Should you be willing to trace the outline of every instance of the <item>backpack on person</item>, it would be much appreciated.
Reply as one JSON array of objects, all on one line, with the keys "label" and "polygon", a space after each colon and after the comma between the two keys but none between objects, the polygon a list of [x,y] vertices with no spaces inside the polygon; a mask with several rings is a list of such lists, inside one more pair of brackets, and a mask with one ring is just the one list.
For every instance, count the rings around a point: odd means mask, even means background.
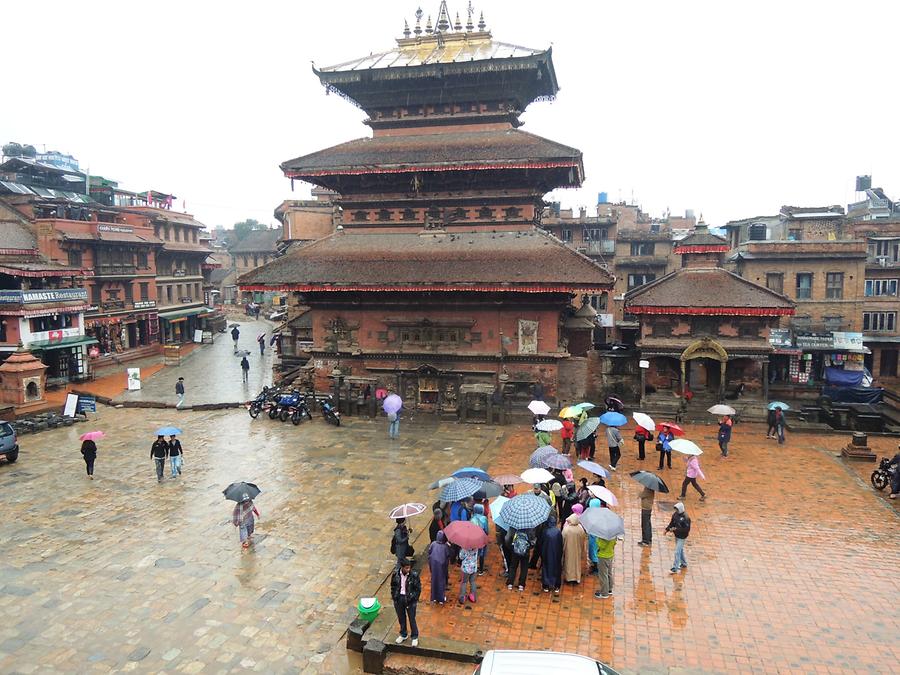
[{"label": "backpack on person", "polygon": [[526,556],[530,547],[528,536],[521,532],[517,532],[513,538],[511,548],[515,555],[522,556]]}]

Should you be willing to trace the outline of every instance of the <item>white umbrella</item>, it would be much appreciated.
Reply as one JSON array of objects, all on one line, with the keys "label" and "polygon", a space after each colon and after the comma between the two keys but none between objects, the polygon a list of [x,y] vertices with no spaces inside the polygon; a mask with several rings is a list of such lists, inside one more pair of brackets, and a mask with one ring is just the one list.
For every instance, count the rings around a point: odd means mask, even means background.
[{"label": "white umbrella", "polygon": [[727,405],[721,404],[716,404],[709,408],[708,412],[714,415],[733,415],[736,413],[735,409]]},{"label": "white umbrella", "polygon": [[537,467],[539,468],[531,468],[525,471],[521,474],[521,478],[528,484],[548,483],[556,479],[547,469]]},{"label": "white umbrella", "polygon": [[616,506],[618,505],[618,500],[610,490],[602,486],[596,485],[590,485],[588,488],[592,495],[605,502],[609,505]]},{"label": "white umbrella", "polygon": [[528,405],[528,409],[535,415],[547,415],[550,411],[550,406],[543,401],[537,400],[532,400]]},{"label": "white umbrella", "polygon": [[553,432],[561,430],[563,427],[562,423],[558,420],[554,419],[547,419],[540,422],[536,425],[536,429],[540,431]]},{"label": "white umbrella", "polygon": [[693,442],[687,439],[679,438],[681,439],[676,439],[670,442],[671,449],[680,453],[687,455],[692,455],[696,456],[702,454],[703,451]]},{"label": "white umbrella", "polygon": [[643,428],[649,431],[654,431],[656,428],[655,422],[653,420],[650,416],[644,413],[638,412],[634,412],[632,416],[636,423]]}]

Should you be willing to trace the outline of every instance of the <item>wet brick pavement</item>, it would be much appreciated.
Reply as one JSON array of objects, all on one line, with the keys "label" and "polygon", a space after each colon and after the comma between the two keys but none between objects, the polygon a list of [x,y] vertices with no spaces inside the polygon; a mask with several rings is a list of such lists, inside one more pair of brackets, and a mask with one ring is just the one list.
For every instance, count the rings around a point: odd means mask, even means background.
[{"label": "wet brick pavement", "polygon": [[[673,493],[662,496],[653,515],[654,544],[648,549],[637,546],[640,530],[639,486],[627,474],[638,468],[655,468],[657,456],[638,463],[634,441],[629,441],[617,473],[607,482],[620,499],[618,511],[626,521],[626,538],[616,546],[614,597],[595,600],[596,578],[590,577],[580,586],[565,586],[558,597],[543,592],[531,571],[525,592],[508,591],[497,573],[500,562],[495,548],[488,555],[489,574],[478,578],[479,595],[477,604],[422,605],[418,614],[422,635],[470,641],[488,648],[548,649],[577,652],[599,658],[626,672],[748,672],[811,673],[890,672],[900,660],[896,612],[897,571],[900,567],[899,506],[868,486],[872,463],[849,465],[834,456],[850,436],[790,436],[785,447],[765,439],[763,427],[739,424],[735,429],[729,460],[718,460],[714,426],[687,427],[688,436],[708,449],[701,459],[708,480],[702,482],[710,497],[702,504],[691,487],[685,502],[694,525],[685,550],[690,567],[679,575],[670,576],[674,541],[663,533],[680,486],[684,464],[676,455],[672,469],[662,472]],[[508,436],[491,473],[519,472],[525,467],[534,442],[530,433],[521,430]],[[897,439],[869,437],[878,456],[893,454]],[[452,574],[450,598],[458,592],[458,575]],[[423,573],[423,595],[427,597],[430,574]],[[405,659],[404,664],[426,666],[425,659]],[[598,457],[606,459],[606,448],[598,449]]]},{"label": "wet brick pavement", "polygon": [[[92,422],[21,438],[22,452],[16,465],[0,464],[0,500],[5,514],[0,525],[0,673],[186,672],[344,672],[348,662],[329,655],[354,616],[358,596],[375,591],[391,569],[389,508],[401,502],[429,500],[427,482],[457,466],[484,462],[496,446],[497,429],[447,425],[417,429],[405,423],[399,441],[388,441],[384,424],[353,419],[337,430],[318,417],[297,427],[263,418],[252,421],[244,410],[201,411],[102,408]],[[258,483],[265,491],[256,502],[262,512],[255,549],[242,553],[222,487],[240,478]],[[184,429],[185,475],[157,484],[148,451],[154,428],[172,422]],[[108,437],[100,441],[95,481],[86,480],[76,435],[92,427],[106,430]],[[424,518],[414,526],[417,534],[428,525]]]},{"label": "wet brick pavement", "polygon": [[[115,398],[116,402],[133,401],[156,401],[174,404],[178,401],[174,389],[178,377],[184,377],[186,390],[185,406],[214,403],[241,402],[249,400],[257,395],[264,385],[271,385],[273,349],[268,343],[274,324],[270,321],[245,319],[239,322],[229,321],[228,326],[238,323],[240,332],[239,349],[249,352],[247,356],[250,366],[248,383],[243,383],[239,356],[235,355],[230,330],[223,334],[216,333],[213,344],[199,346],[183,359],[180,366],[169,366],[142,380],[142,390],[123,392]],[[256,337],[265,331],[267,337],[265,353],[261,358]]]}]

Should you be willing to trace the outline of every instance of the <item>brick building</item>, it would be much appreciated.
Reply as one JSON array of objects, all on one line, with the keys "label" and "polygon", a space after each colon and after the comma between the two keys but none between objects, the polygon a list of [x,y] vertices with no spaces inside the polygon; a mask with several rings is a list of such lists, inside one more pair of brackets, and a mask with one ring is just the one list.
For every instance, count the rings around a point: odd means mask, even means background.
[{"label": "brick building", "polygon": [[639,317],[640,335],[637,345],[641,359],[649,361],[649,367],[641,370],[642,402],[648,392],[670,399],[673,393],[684,395],[689,389],[696,397],[695,405],[707,405],[711,401],[722,400],[727,392],[743,384],[747,395],[763,400],[768,396],[768,360],[772,350],[768,336],[781,317],[793,315],[793,303],[783,295],[739,276],[721,267],[728,246],[725,240],[709,233],[702,221],[692,234],[677,243],[673,253],[680,258],[681,266],[662,277],[625,293],[625,312]]},{"label": "brick building", "polygon": [[[279,255],[279,246],[282,239],[282,229],[268,229],[252,230],[236,243],[229,247],[228,251],[232,259],[233,268],[237,277],[267,264]],[[255,297],[250,293],[244,293],[241,300],[245,302],[255,301],[260,302],[266,301],[261,292]]]},{"label": "brick building", "polygon": [[494,41],[484,24],[452,25],[443,2],[435,27],[407,29],[395,49],[315,72],[325,86],[365,109],[373,135],[282,163],[286,176],[330,189],[340,210],[340,230],[240,277],[241,288],[253,291],[282,290],[292,294],[292,304],[309,306],[313,361],[318,387],[347,379],[395,388],[410,406],[447,414],[457,411],[463,385],[502,386],[509,396],[529,397],[538,383],[549,398],[576,393],[557,391],[562,365],[571,361],[570,345],[586,343],[564,326],[577,310],[572,296],[597,295],[612,288],[612,276],[592,260],[533,227],[541,221],[544,194],[557,187],[578,186],[584,170],[580,151],[520,130],[520,113],[535,99],[553,97],[558,89],[550,50],[533,50]]}]

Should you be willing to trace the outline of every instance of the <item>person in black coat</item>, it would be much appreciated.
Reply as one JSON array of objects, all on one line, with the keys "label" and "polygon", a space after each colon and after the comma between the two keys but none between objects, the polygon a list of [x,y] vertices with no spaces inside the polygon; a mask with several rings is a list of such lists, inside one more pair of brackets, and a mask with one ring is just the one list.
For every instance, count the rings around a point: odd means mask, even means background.
[{"label": "person in black coat", "polygon": [[152,444],[150,454],[155,463],[156,471],[158,482],[162,482],[164,473],[166,459],[169,455],[169,446],[162,435],[159,435],[156,441]]},{"label": "person in black coat", "polygon": [[81,447],[81,453],[83,456],[86,466],[87,477],[91,480],[93,480],[94,465],[97,453],[97,448],[96,443],[92,440],[85,440]]},{"label": "person in black coat", "polygon": [[405,522],[405,518],[397,518],[397,523],[394,529],[391,545],[391,552],[396,555],[398,568],[402,561],[413,554],[413,548],[409,543],[409,538],[410,532]]},{"label": "person in black coat", "polygon": [[775,439],[776,437],[775,433],[776,429],[776,416],[774,408],[768,410],[767,415],[767,424],[768,428],[767,433],[767,438]]},{"label": "person in black coat", "polygon": [[391,576],[391,596],[400,626],[400,632],[395,641],[399,645],[408,638],[407,627],[407,617],[410,626],[413,647],[417,647],[419,634],[416,618],[417,605],[421,591],[421,582],[418,572],[412,569],[413,561],[409,558],[405,558]]}]

